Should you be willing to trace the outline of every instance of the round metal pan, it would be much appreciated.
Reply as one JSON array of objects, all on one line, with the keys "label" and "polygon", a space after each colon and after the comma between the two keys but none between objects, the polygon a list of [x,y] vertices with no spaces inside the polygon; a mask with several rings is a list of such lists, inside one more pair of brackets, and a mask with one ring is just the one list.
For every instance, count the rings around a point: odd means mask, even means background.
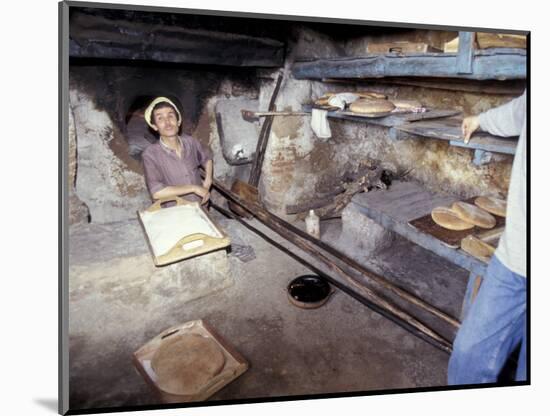
[{"label": "round metal pan", "polygon": [[334,292],[329,283],[323,278],[317,275],[302,275],[292,280],[287,287],[287,294],[290,302],[295,306],[306,309],[312,309],[317,308],[325,304],[328,300],[333,292]]}]

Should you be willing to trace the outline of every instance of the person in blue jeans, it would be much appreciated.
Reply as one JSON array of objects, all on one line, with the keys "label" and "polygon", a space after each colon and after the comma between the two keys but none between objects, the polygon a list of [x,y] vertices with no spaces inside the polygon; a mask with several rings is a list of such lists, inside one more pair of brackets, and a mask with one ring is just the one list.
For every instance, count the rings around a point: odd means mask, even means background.
[{"label": "person in blue jeans", "polygon": [[496,381],[506,361],[512,352],[521,344],[515,380],[526,381],[526,354],[527,350],[526,327],[526,172],[526,130],[527,126],[526,107],[526,91],[521,96],[499,107],[487,111],[477,116],[471,116],[464,119],[462,126],[465,142],[468,142],[473,132],[479,128],[492,134],[506,137],[520,135],[513,164],[507,202],[506,227],[487,269],[481,287],[458,332],[454,342],[448,368],[448,385],[490,383]]}]

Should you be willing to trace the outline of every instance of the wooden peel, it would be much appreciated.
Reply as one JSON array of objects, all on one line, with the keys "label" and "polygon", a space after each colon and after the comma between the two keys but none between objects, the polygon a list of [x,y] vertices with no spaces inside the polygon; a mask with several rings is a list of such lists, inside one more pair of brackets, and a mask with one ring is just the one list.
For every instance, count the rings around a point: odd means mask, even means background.
[{"label": "wooden peel", "polygon": [[[274,115],[268,115],[263,122],[258,141],[254,161],[250,173],[248,183],[236,179],[232,185],[231,190],[234,193],[240,198],[251,203],[259,204],[259,193],[257,188],[268,140],[270,133]],[[271,97],[268,111],[272,112],[276,110],[275,105],[275,101],[279,91],[282,81],[282,74],[279,74],[276,85]],[[251,218],[251,214],[236,204],[229,202],[229,208],[238,215],[247,218]]]},{"label": "wooden peel", "polygon": [[241,112],[242,116],[245,121],[254,122],[259,121],[260,117],[273,116],[308,116],[312,113],[304,112],[280,111],[256,112],[249,110],[242,109]]}]

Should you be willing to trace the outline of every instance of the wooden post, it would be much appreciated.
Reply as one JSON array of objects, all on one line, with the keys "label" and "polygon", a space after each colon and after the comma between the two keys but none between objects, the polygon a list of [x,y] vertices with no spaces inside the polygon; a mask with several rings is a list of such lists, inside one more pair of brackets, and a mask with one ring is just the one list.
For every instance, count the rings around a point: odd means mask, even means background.
[{"label": "wooden post", "polygon": [[474,48],[475,32],[459,32],[459,42],[457,58],[457,74],[473,74]]},{"label": "wooden post", "polygon": [[[266,116],[263,122],[255,154],[255,159],[250,174],[248,183],[254,187],[258,186],[262,166],[272,125],[274,116]],[[276,85],[271,97],[268,111],[272,112],[276,110],[275,103],[282,81],[282,74],[279,74]]]}]

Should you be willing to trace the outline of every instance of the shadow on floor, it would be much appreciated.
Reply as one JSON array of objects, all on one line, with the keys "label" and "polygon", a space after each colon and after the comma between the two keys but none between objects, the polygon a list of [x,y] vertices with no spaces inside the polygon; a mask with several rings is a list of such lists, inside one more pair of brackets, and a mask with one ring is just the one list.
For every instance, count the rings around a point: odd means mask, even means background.
[{"label": "shadow on floor", "polygon": [[34,402],[40,405],[50,411],[56,414],[58,413],[58,400],[54,398],[36,398],[35,397]]}]

